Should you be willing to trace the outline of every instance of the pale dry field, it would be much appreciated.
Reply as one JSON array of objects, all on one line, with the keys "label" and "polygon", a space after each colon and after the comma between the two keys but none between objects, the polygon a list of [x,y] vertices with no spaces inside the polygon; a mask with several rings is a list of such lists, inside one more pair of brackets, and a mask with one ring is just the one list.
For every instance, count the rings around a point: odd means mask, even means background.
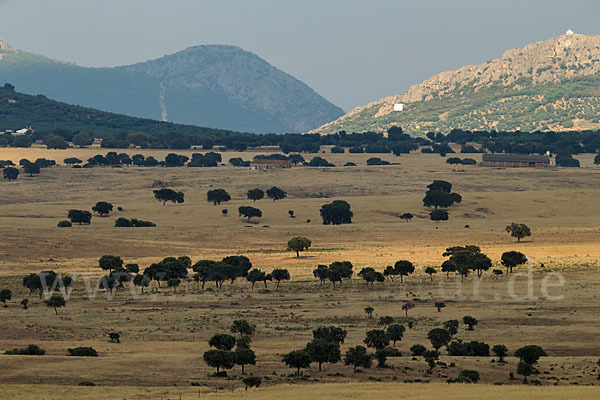
[{"label": "pale dry field", "polygon": [[104,388],[88,388],[40,385],[33,388],[26,386],[11,385],[6,388],[5,394],[15,400],[27,400],[33,398],[43,398],[47,400],[59,400],[67,398],[76,398],[82,400],[105,400],[117,398],[130,400],[139,399],[191,399],[202,398],[219,400],[236,399],[263,400],[278,400],[284,397],[291,400],[310,399],[341,399],[374,398],[384,400],[402,398],[406,396],[416,400],[436,399],[455,400],[477,400],[484,398],[491,400],[519,399],[540,400],[594,400],[598,398],[599,389],[590,387],[538,387],[475,385],[417,384],[371,383],[365,384],[288,385],[283,385],[267,388],[254,389],[247,391],[237,390],[233,392],[214,394],[191,388],[151,388],[143,389],[128,387],[113,387],[108,391]]},{"label": "pale dry field", "polygon": [[[599,181],[600,169],[592,166],[593,155],[581,155],[582,169],[498,169],[448,165],[438,155],[401,155],[329,154],[321,155],[338,166],[353,160],[357,167],[251,171],[245,168],[112,168],[72,169],[60,166],[42,170],[41,175],[30,178],[22,174],[15,183],[0,182],[0,288],[9,287],[14,293],[8,309],[1,309],[0,350],[37,343],[47,350],[45,357],[0,356],[0,365],[10,365],[0,376],[0,382],[8,391],[19,392],[13,383],[61,384],[62,398],[82,398],[104,388],[76,388],[84,380],[115,388],[110,393],[121,398],[155,398],[132,387],[176,386],[186,393],[241,388],[239,367],[230,371],[230,380],[208,377],[211,370],[201,361],[210,335],[227,330],[233,318],[248,318],[259,326],[253,345],[259,361],[247,371],[265,377],[264,386],[289,383],[291,371],[280,362],[280,354],[304,346],[316,325],[341,325],[350,332],[342,350],[361,343],[366,330],[376,328],[376,320],[367,320],[362,309],[371,304],[379,315],[404,316],[400,308],[405,301],[414,300],[418,306],[408,314],[417,321],[398,345],[404,356],[389,360],[394,369],[371,369],[355,375],[344,364],[325,365],[322,374],[311,368],[305,382],[398,381],[421,379],[442,382],[466,368],[479,370],[483,383],[516,384],[508,376],[517,369],[514,357],[502,366],[487,359],[441,356],[441,361],[457,367],[437,367],[432,375],[425,374],[426,363],[408,356],[411,344],[428,344],[426,333],[443,321],[473,314],[480,322],[474,332],[460,331],[459,338],[505,344],[511,353],[523,344],[540,344],[550,355],[542,360],[539,378],[543,385],[597,384],[599,351],[597,347],[600,246]],[[96,279],[100,274],[96,259],[105,254],[120,255],[126,263],[137,262],[143,268],[165,256],[189,255],[194,260],[246,254],[255,266],[268,271],[276,267],[288,268],[293,278],[278,290],[251,291],[248,283],[225,284],[222,290],[203,291],[195,284],[180,287],[176,295],[165,289],[158,295],[133,296],[129,289],[118,292],[111,301],[100,292],[95,300],[88,300],[81,273]],[[462,286],[456,277],[435,276],[433,282],[421,270],[430,264],[439,268],[445,247],[477,243],[496,263],[503,251],[520,250],[532,260],[535,299],[509,297],[509,275],[496,280],[489,275],[468,278]],[[400,259],[413,260],[419,270],[403,284],[387,282],[370,291],[358,278],[338,290],[320,286],[312,277],[314,266],[340,260],[353,261],[355,273],[367,265],[380,270]],[[24,274],[48,269],[76,275],[76,291],[58,317],[19,285]],[[436,179],[449,180],[464,201],[450,209],[450,221],[438,223],[430,222],[421,202],[427,184]],[[93,217],[91,225],[63,229],[55,227],[70,208],[89,209],[98,201],[108,201],[125,209],[106,218]],[[72,155],[84,159],[107,151],[96,149],[47,150],[0,148],[0,159],[51,158],[59,161]],[[319,207],[334,199],[348,200],[355,215],[353,225],[325,226],[320,223]],[[185,203],[163,205],[152,198],[152,182],[162,179],[173,189],[185,191]],[[279,202],[244,200],[246,191],[257,186],[265,190],[275,184],[288,192],[289,198]],[[541,282],[550,271],[563,274],[565,286],[550,289],[550,295],[565,297],[558,302],[542,297]],[[299,235],[311,238],[314,247],[300,258],[285,250],[287,239]],[[503,229],[510,222],[524,222],[533,229],[533,236],[518,244]],[[157,228],[113,228],[115,218],[122,216],[154,221]],[[205,201],[206,190],[225,187],[234,200],[217,207]],[[91,344],[101,355],[95,359],[66,357],[66,348]],[[260,207],[264,217],[250,225],[236,216],[239,205]],[[391,166],[365,167],[365,160],[374,155],[400,164]],[[121,332],[123,344],[107,344],[107,333],[114,330]],[[248,394],[266,399],[277,394],[277,386]],[[490,393],[510,389],[480,385],[470,391]],[[514,290],[519,297],[526,293],[525,277],[518,278]],[[161,159],[170,151],[129,150]],[[250,160],[255,153],[227,153],[223,154],[225,162],[233,156]],[[586,398],[584,387],[560,398]],[[532,388],[513,388],[525,397],[536,398]],[[438,314],[432,303],[444,299],[448,306]],[[416,215],[410,223],[397,217],[405,211]],[[24,312],[18,304],[26,296],[32,308]],[[400,385],[412,391],[432,385]],[[312,193],[327,193],[331,199],[311,198]],[[308,386],[297,396],[314,397]],[[31,390],[55,392],[44,385]],[[206,386],[188,389],[192,381]],[[229,209],[229,217],[220,216],[223,208]],[[290,208],[298,218],[288,218]],[[384,384],[376,390],[389,391]],[[195,151],[176,151],[188,155]]]}]

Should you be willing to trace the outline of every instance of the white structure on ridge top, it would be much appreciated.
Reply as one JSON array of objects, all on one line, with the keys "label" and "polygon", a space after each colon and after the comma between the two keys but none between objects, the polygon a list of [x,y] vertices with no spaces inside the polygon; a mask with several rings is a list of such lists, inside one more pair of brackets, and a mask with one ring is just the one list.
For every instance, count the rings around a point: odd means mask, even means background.
[{"label": "white structure on ridge top", "polygon": [[394,106],[393,110],[396,112],[402,112],[404,109],[404,104],[402,103],[395,103]]},{"label": "white structure on ridge top", "polygon": [[567,30],[566,34],[568,35],[572,35],[574,34],[573,30],[569,29],[570,30]]}]

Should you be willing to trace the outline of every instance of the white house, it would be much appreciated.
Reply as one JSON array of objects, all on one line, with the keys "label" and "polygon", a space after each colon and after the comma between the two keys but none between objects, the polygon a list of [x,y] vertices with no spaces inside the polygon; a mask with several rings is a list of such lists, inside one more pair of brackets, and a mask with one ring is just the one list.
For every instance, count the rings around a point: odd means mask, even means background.
[{"label": "white house", "polygon": [[574,34],[573,30],[569,29],[568,29],[566,33],[568,35],[572,35]]},{"label": "white house", "polygon": [[402,112],[404,109],[404,104],[402,103],[395,103],[394,106],[393,110],[396,112]]}]

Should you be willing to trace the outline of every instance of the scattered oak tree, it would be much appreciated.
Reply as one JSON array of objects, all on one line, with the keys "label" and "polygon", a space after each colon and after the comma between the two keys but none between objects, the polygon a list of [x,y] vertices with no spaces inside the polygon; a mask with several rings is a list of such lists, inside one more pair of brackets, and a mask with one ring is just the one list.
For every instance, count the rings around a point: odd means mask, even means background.
[{"label": "scattered oak tree", "polygon": [[353,365],[353,371],[355,374],[358,367],[369,368],[372,366],[373,355],[368,353],[366,348],[363,346],[357,345],[359,346],[352,347],[348,349],[345,355],[344,360],[345,365]]},{"label": "scattered oak tree", "polygon": [[3,170],[3,178],[11,182],[18,179],[19,171],[17,168],[11,167],[5,167]]},{"label": "scattered oak tree", "polygon": [[254,189],[248,190],[247,194],[247,198],[250,200],[253,200],[254,202],[263,198],[265,194],[264,191],[258,188],[256,188]]},{"label": "scattered oak tree", "polygon": [[287,197],[287,196],[286,192],[279,188],[274,186],[266,191],[267,196],[273,200],[274,201],[281,200]]},{"label": "scattered oak tree", "polygon": [[517,251],[509,251],[503,253],[501,257],[501,263],[506,267],[507,273],[510,271],[511,274],[514,267],[525,264],[528,260],[526,256],[522,253]]},{"label": "scattered oak tree", "polygon": [[231,196],[223,189],[216,189],[212,190],[207,191],[207,201],[213,203],[213,205],[221,204],[223,202],[227,202],[231,200]]},{"label": "scattered oak tree", "polygon": [[285,354],[282,358],[282,360],[288,367],[297,369],[296,375],[301,377],[301,369],[310,367],[311,359],[310,355],[304,350],[294,350],[289,353]]},{"label": "scattered oak tree", "polygon": [[299,257],[299,253],[300,251],[304,251],[309,249],[312,243],[308,238],[302,237],[294,237],[288,241],[287,248],[288,251],[295,251],[297,255],[297,257]]},{"label": "scattered oak tree", "polygon": [[531,231],[529,227],[527,225],[523,224],[512,223],[506,227],[505,230],[511,234],[511,236],[517,238],[517,242],[520,242],[521,239],[526,237],[531,236]]},{"label": "scattered oak tree", "polygon": [[101,202],[97,202],[95,206],[93,208],[92,206],[92,211],[96,212],[101,217],[109,214],[111,213],[113,209],[113,205],[111,203],[102,201]]},{"label": "scattered oak tree", "polygon": [[277,281],[277,288],[281,287],[280,286],[280,282],[283,280],[290,280],[290,275],[288,270],[286,269],[274,269],[270,274],[273,280]]},{"label": "scattered oak tree", "polygon": [[262,212],[260,209],[248,206],[240,206],[238,209],[239,216],[247,218],[249,223],[252,217],[261,218],[262,216]]},{"label": "scattered oak tree", "polygon": [[353,214],[350,208],[350,204],[348,202],[341,200],[336,200],[331,203],[326,204],[321,207],[320,212],[324,225],[333,225],[348,224],[352,223]]},{"label": "scattered oak tree", "polygon": [[92,216],[91,212],[82,210],[69,210],[68,215],[69,220],[73,223],[78,223],[79,225],[84,224],[90,224]]},{"label": "scattered oak tree", "polygon": [[44,301],[44,302],[48,307],[52,307],[54,310],[56,315],[58,315],[58,313],[57,309],[61,307],[65,307],[66,306],[66,302],[63,296],[59,294],[53,294],[50,298],[50,299]]},{"label": "scattered oak tree", "polygon": [[179,203],[184,203],[184,192],[177,192],[171,189],[164,188],[162,189],[153,190],[154,196],[157,200],[162,202],[164,207],[165,204],[166,206],[166,202],[172,202],[176,204]]}]

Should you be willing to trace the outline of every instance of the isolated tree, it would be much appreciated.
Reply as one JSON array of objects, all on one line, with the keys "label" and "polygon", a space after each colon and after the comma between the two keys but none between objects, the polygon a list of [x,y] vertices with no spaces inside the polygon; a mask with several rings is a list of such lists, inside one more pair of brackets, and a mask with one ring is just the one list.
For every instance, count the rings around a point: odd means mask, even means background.
[{"label": "isolated tree", "polygon": [[89,211],[79,210],[69,210],[68,215],[68,217],[72,223],[78,223],[79,225],[84,224],[90,224],[91,222],[92,215]]},{"label": "isolated tree", "polygon": [[503,274],[503,271],[499,269],[495,269],[492,271],[495,276],[496,281],[497,280],[499,276]]},{"label": "isolated tree", "polygon": [[418,356],[422,356],[425,352],[427,350],[426,347],[420,344],[416,344],[412,346],[411,345],[410,349],[412,356],[416,357]]},{"label": "isolated tree", "polygon": [[451,206],[456,202],[460,202],[462,199],[458,197],[454,194],[439,190],[429,190],[423,199],[423,203],[425,207],[432,207],[436,210],[439,208],[447,208]]},{"label": "isolated tree", "polygon": [[441,309],[446,307],[446,304],[443,302],[435,302],[435,304],[434,305],[438,312],[441,312]]},{"label": "isolated tree", "polygon": [[529,227],[527,225],[523,224],[512,223],[506,227],[506,231],[510,233],[512,237],[513,237],[517,238],[517,242],[520,242],[521,239],[525,237],[531,236],[531,231]]},{"label": "isolated tree", "polygon": [[335,363],[339,362],[341,358],[340,347],[338,343],[321,339],[314,339],[306,345],[306,351],[309,355],[312,362],[317,362],[319,373],[322,369],[322,363]]},{"label": "isolated tree", "polygon": [[143,295],[144,291],[144,287],[148,287],[150,284],[150,280],[147,276],[138,274],[134,276],[132,281],[134,285],[134,286],[138,286],[141,287],[141,292]]},{"label": "isolated tree", "polygon": [[522,383],[527,384],[527,376],[529,376],[533,374],[535,370],[535,369],[532,365],[527,363],[523,361],[519,361],[518,365],[517,366],[517,374],[522,375],[524,378]]},{"label": "isolated tree", "polygon": [[0,291],[0,302],[2,302],[4,306],[4,308],[7,308],[8,307],[6,303],[7,301],[11,300],[12,296],[12,294],[11,290],[7,289],[3,289],[1,290]]},{"label": "isolated tree", "polygon": [[292,210],[288,210],[288,215],[289,213],[290,218],[296,218],[294,214],[294,211]]},{"label": "isolated tree", "polygon": [[451,336],[449,332],[445,329],[441,328],[435,328],[430,330],[427,337],[430,341],[436,352],[439,352],[439,350],[442,346],[446,346],[451,340]]},{"label": "isolated tree", "polygon": [[24,299],[19,303],[22,305],[23,309],[27,310],[28,309],[29,301],[28,299]]},{"label": "isolated tree", "polygon": [[238,209],[239,216],[247,218],[249,223],[252,217],[261,218],[262,216],[262,212],[260,209],[248,206],[240,206]]},{"label": "isolated tree", "polygon": [[393,323],[394,319],[392,316],[383,316],[379,318],[378,325],[385,326],[389,325]]},{"label": "isolated tree", "polygon": [[[413,303],[409,302],[405,303],[404,303],[401,308],[404,312],[405,310],[405,317],[409,316],[408,315],[408,311],[416,306]],[[409,323],[409,328],[411,327]]]},{"label": "isolated tree", "polygon": [[271,276],[273,280],[277,281],[277,288],[281,287],[280,286],[280,282],[283,280],[290,280],[290,275],[288,270],[286,269],[275,269],[271,272]]},{"label": "isolated tree", "polygon": [[68,166],[70,166],[83,163],[81,162],[83,161],[75,157],[68,157],[70,158],[66,158],[62,161]]},{"label": "isolated tree", "polygon": [[357,345],[359,346],[352,347],[348,349],[345,355],[344,360],[345,365],[353,365],[353,372],[356,373],[357,367],[370,368],[372,364],[373,355],[368,353],[366,348],[363,346]]},{"label": "isolated tree", "polygon": [[374,330],[367,331],[366,336],[364,342],[368,347],[377,349],[381,349],[388,346],[390,342],[390,335],[384,330],[376,329]]},{"label": "isolated tree", "polygon": [[59,294],[53,294],[50,298],[50,299],[44,301],[44,302],[48,307],[52,307],[54,310],[56,315],[58,315],[57,309],[61,307],[65,307],[66,306],[66,302],[63,296]]},{"label": "isolated tree", "polygon": [[457,381],[461,383],[476,383],[480,380],[480,375],[478,371],[474,370],[473,370],[464,369],[459,372],[459,377],[458,375]]},{"label": "isolated tree", "polygon": [[441,210],[437,209],[439,210],[432,210],[429,215],[430,216],[430,220],[435,221],[447,221],[449,218],[448,212],[445,210]]},{"label": "isolated tree", "polygon": [[167,287],[172,287],[174,293],[176,292],[176,288],[180,285],[181,282],[180,279],[176,278],[171,278],[167,280]]},{"label": "isolated tree", "polygon": [[459,325],[459,321],[457,320],[448,320],[443,323],[443,327],[449,332],[451,336],[453,336],[457,334]]},{"label": "isolated tree", "polygon": [[517,251],[509,251],[503,253],[501,257],[501,263],[506,267],[507,273],[510,271],[511,274],[514,267],[525,264],[528,260],[526,256],[522,253]]},{"label": "isolated tree", "polygon": [[308,250],[310,247],[312,243],[308,238],[302,237],[294,237],[288,241],[287,250],[290,251],[295,251],[297,255],[298,258],[299,256],[299,252],[302,251]]},{"label": "isolated tree", "polygon": [[247,198],[250,200],[253,200],[254,202],[263,198],[265,194],[264,191],[258,188],[256,188],[254,189],[248,190],[247,194]]},{"label": "isolated tree", "polygon": [[251,282],[252,286],[252,291],[254,288],[254,286],[256,282],[261,282],[261,281],[265,282],[265,287],[266,285],[266,276],[265,272],[264,272],[259,269],[253,269],[248,273],[247,278],[246,276],[247,281]]},{"label": "isolated tree", "polygon": [[131,263],[125,265],[125,270],[130,273],[138,273],[140,269],[139,270],[139,266],[140,265]]},{"label": "isolated tree", "polygon": [[212,336],[209,342],[210,346],[220,350],[225,350],[230,351],[234,347],[236,343],[236,339],[232,335],[226,334],[220,334],[220,333]]},{"label": "isolated tree", "polygon": [[372,319],[373,311],[374,313],[374,308],[369,306],[364,308],[364,312],[367,314],[367,318],[370,319]]},{"label": "isolated tree", "polygon": [[231,369],[235,364],[235,356],[233,352],[225,350],[213,349],[207,351],[203,354],[203,358],[206,364],[211,367],[216,368],[216,375],[219,375],[221,369]]},{"label": "isolated tree", "polygon": [[414,218],[413,214],[409,213],[403,213],[399,218],[407,222]]},{"label": "isolated tree", "polygon": [[318,340],[323,340],[339,344],[343,344],[347,335],[347,331],[342,328],[337,327],[333,326],[324,326],[313,330],[313,339]]},{"label": "isolated tree", "polygon": [[25,163],[22,167],[25,173],[29,174],[31,178],[34,174],[39,174],[40,172],[40,168],[37,164],[29,162],[30,163]]},{"label": "isolated tree", "polygon": [[382,274],[393,282],[394,280],[394,276],[396,276],[399,274],[397,270],[392,266],[387,266]]},{"label": "isolated tree", "polygon": [[443,262],[441,266],[441,271],[446,273],[447,278],[449,277],[449,273],[452,272],[456,272],[457,269],[455,264],[450,260],[447,260]]},{"label": "isolated tree", "polygon": [[434,180],[431,184],[427,186],[427,189],[432,190],[441,191],[447,193],[451,193],[452,188],[452,184],[446,181],[442,180]]},{"label": "isolated tree", "polygon": [[299,376],[301,375],[301,369],[310,367],[311,359],[310,355],[304,350],[294,350],[289,353],[285,354],[282,358],[282,362],[284,362],[288,367],[297,369],[296,375]]},{"label": "isolated tree", "polygon": [[250,376],[245,378],[241,381],[244,383],[245,387],[245,391],[247,391],[249,387],[254,387],[259,388],[262,383],[262,378],[260,377],[254,376]]},{"label": "isolated tree", "polygon": [[414,272],[415,268],[412,262],[405,260],[400,260],[395,263],[394,268],[397,271],[401,278],[401,282],[403,282],[403,277],[411,274]]},{"label": "isolated tree", "polygon": [[385,278],[383,274],[374,270],[373,268],[369,267],[365,268],[363,268],[357,275],[366,281],[367,285],[370,285],[372,289],[374,286],[374,282],[384,282]]},{"label": "isolated tree", "polygon": [[329,274],[329,266],[320,264],[314,271],[313,269],[313,275],[314,277],[319,279],[321,281],[320,282],[321,287],[326,279],[327,281]]},{"label": "isolated tree", "polygon": [[353,273],[353,266],[351,262],[347,261],[341,262],[337,261],[330,264],[328,270],[327,278],[332,282],[335,290],[335,283],[339,282],[341,287],[343,283],[343,279],[350,279]]},{"label": "isolated tree", "polygon": [[498,362],[500,363],[504,363],[504,357],[508,354],[508,350],[506,346],[501,344],[497,344],[499,345],[495,345],[492,347],[492,351],[498,358]]},{"label": "isolated tree", "polygon": [[243,376],[245,373],[245,365],[256,365],[256,356],[254,351],[248,348],[239,348],[234,351],[235,360],[235,364],[241,366],[242,374]]},{"label": "isolated tree", "polygon": [[468,326],[467,330],[474,330],[474,326],[478,324],[478,320],[475,318],[471,316],[464,316],[463,319],[463,323]]},{"label": "isolated tree", "polygon": [[350,205],[348,202],[341,200],[336,200],[331,203],[326,204],[321,207],[320,212],[324,225],[333,225],[348,224],[352,223],[353,212],[350,209]]},{"label": "isolated tree", "polygon": [[231,333],[239,333],[240,337],[247,336],[253,336],[257,327],[246,320],[234,320],[230,329]]},{"label": "isolated tree", "polygon": [[110,272],[114,269],[121,269],[123,265],[123,261],[119,256],[107,255],[103,255],[99,260],[99,267]]},{"label": "isolated tree", "polygon": [[430,280],[432,281],[433,277],[432,279],[433,274],[437,273],[437,271],[432,267],[430,266],[426,268],[424,272],[430,276]]},{"label": "isolated tree", "polygon": [[111,211],[112,213],[113,207],[112,203],[101,201],[99,203],[98,201],[94,207],[92,207],[92,211],[96,212],[98,214],[102,217],[102,216],[110,214]]},{"label": "isolated tree", "polygon": [[109,335],[109,342],[114,343],[120,343],[120,334],[116,332],[110,332]]},{"label": "isolated tree", "polygon": [[11,182],[18,179],[19,171],[17,168],[12,167],[8,166],[10,167],[5,167],[3,170],[3,178]]},{"label": "isolated tree", "polygon": [[231,196],[223,189],[216,189],[212,190],[207,191],[207,201],[213,203],[213,205],[221,204],[223,202],[227,202],[231,200]]},{"label": "isolated tree", "polygon": [[427,362],[429,368],[428,370],[428,374],[431,374],[437,363],[437,360],[439,356],[438,352],[434,350],[428,350],[423,353],[424,360]]},{"label": "isolated tree", "polygon": [[279,188],[274,186],[266,191],[268,198],[270,198],[274,201],[280,200],[286,198],[287,195],[286,192]]},{"label": "isolated tree", "polygon": [[163,206],[166,205],[166,202],[180,203],[184,203],[184,192],[177,192],[171,189],[164,188],[162,189],[153,190],[154,196],[157,200],[163,202]]},{"label": "isolated tree", "polygon": [[405,328],[403,325],[399,324],[393,324],[389,326],[388,325],[387,332],[391,340],[393,343],[394,348],[395,347],[397,341],[402,341],[405,330]]},{"label": "isolated tree", "polygon": [[524,362],[530,365],[534,365],[538,362],[539,358],[543,356],[547,356],[546,352],[539,346],[535,345],[527,345],[522,347],[515,351],[514,355],[519,358]]}]

